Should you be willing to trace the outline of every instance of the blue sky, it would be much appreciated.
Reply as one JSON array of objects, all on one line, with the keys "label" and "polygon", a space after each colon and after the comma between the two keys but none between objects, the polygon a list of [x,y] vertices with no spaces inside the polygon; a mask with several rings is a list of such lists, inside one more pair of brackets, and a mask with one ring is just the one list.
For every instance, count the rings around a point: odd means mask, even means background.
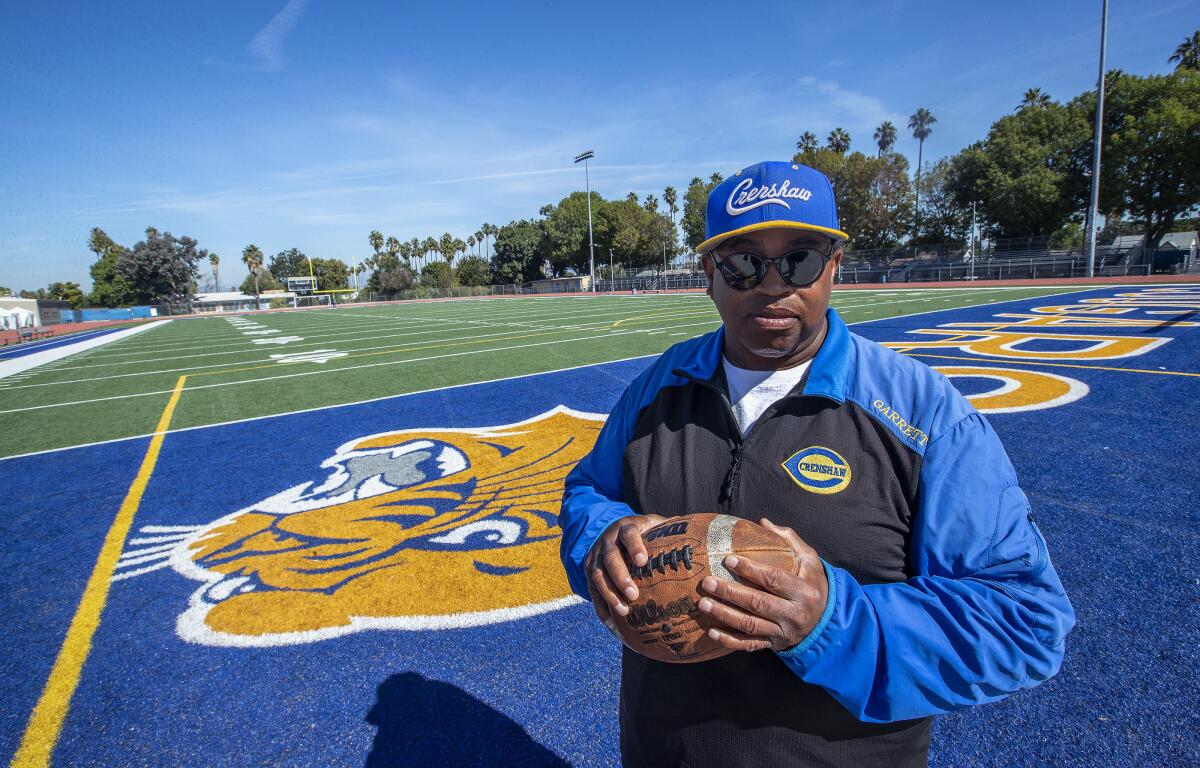
[{"label": "blue sky", "polygon": [[[406,239],[449,231],[465,239],[483,222],[506,224],[583,187],[583,170],[570,162],[574,153],[593,148],[592,187],[608,198],[685,186],[691,177],[791,155],[798,133],[846,127],[856,149],[871,150],[873,127],[889,119],[902,130],[897,147],[915,162],[917,144],[903,127],[916,107],[925,106],[939,119],[925,148],[927,160],[950,154],[981,137],[1033,85],[1063,100],[1095,85],[1100,2],[701,3],[337,3],[321,0],[184,3],[0,3],[0,284],[19,290],[68,279],[90,287],[87,236],[93,225],[131,246],[148,226],[192,237],[223,258],[222,283],[241,282],[240,251],[253,242],[269,255],[294,246],[315,257],[363,258],[371,228]],[[1113,0],[1110,10],[1108,66],[1140,74],[1168,72],[1167,56],[1200,24],[1199,2]]]}]

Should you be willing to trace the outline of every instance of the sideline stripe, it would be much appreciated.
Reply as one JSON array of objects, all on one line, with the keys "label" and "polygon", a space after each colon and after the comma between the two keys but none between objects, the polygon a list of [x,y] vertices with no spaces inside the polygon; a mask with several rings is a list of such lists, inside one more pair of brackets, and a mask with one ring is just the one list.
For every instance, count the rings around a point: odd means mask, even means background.
[{"label": "sideline stripe", "polygon": [[20,745],[11,764],[14,768],[30,768],[48,766],[88,655],[106,603],[112,577],[134,517],[154,469],[164,438],[186,382],[186,377],[181,375],[160,418],[140,468],[104,540],[103,545],[42,694],[31,716]]},{"label": "sideline stripe", "polygon": [[908,356],[923,358],[933,358],[966,361],[980,365],[996,363],[1011,365],[1020,365],[1038,367],[1059,367],[1089,370],[1122,372],[1189,377],[1200,377],[1200,373],[1113,367],[1063,363],[1043,362],[1034,359],[1024,360],[1018,360],[995,358],[981,356],[977,357],[968,357],[922,353],[914,353],[902,352]]}]

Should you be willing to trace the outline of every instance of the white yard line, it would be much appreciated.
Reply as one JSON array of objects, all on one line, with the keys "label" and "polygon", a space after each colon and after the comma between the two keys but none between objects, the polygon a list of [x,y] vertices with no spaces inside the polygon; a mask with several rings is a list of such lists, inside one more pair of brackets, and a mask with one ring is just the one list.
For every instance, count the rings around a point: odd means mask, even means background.
[{"label": "white yard line", "polygon": [[[491,383],[515,380],[660,356],[662,351],[649,354],[585,364],[550,370],[437,387],[397,394],[244,418],[240,419],[168,430],[166,434],[195,431],[294,415],[321,411]],[[153,432],[124,437],[66,446],[1,457],[0,462],[15,459],[101,445],[105,445],[151,437]],[[884,318],[851,322],[847,325],[856,325],[991,305],[1020,301],[1026,299],[1004,299],[961,307],[931,310]],[[1096,287],[1073,286],[1059,293],[1046,294],[1027,298],[1037,299],[1124,286],[1105,285]],[[343,368],[326,371],[304,372],[282,377],[269,377],[273,379],[347,370]],[[205,386],[224,386],[261,381],[265,378]],[[169,389],[161,392],[143,393],[122,397],[135,397],[152,394],[169,394]],[[540,346],[573,340],[561,340],[521,346]],[[488,351],[505,351],[494,349],[454,354],[477,354]],[[379,365],[397,364],[389,362],[354,367],[375,367]],[[585,339],[607,338],[609,334],[587,337]],[[72,405],[81,403],[64,403],[60,405]],[[617,330],[613,335],[625,333]],[[397,362],[414,362],[412,359]],[[101,399],[123,399],[117,397]],[[976,289],[981,291],[994,289]]]},{"label": "white yard line", "polygon": [[168,320],[143,323],[132,327],[111,333],[83,339],[75,343],[67,344],[16,358],[0,361],[0,379],[4,379],[75,354],[130,337],[156,327],[160,327],[172,321]]},{"label": "white yard line", "polygon": [[[532,330],[552,332],[603,330],[612,324],[608,319],[568,325],[539,325],[520,323],[528,328],[473,335],[452,335],[424,341],[407,341],[401,343],[362,347],[351,347],[343,350],[353,354],[397,348],[397,352],[404,351],[418,351],[412,347],[434,346],[501,336],[497,341],[504,341],[503,337],[515,335],[519,339],[521,330]],[[228,362],[96,376],[35,383],[16,383],[11,389],[29,389],[68,385],[83,384],[99,381],[157,375],[177,374],[233,366],[239,363]],[[620,321],[655,321],[663,319],[713,314],[710,306],[680,313],[677,308],[665,308],[649,315],[627,316]],[[370,333],[341,341],[351,342],[424,335],[430,333],[463,331],[471,329],[460,328],[386,334]],[[102,357],[114,357],[110,356],[89,357],[87,365],[59,368],[60,372],[130,365],[143,365],[148,361],[140,360],[129,360],[107,363],[100,362]],[[190,355],[157,358],[157,362],[192,359],[226,355],[247,355],[262,351],[240,349],[226,352],[202,352]],[[903,299],[890,301],[872,301],[864,303],[845,303],[837,308],[841,311],[863,308],[871,308],[907,302]],[[517,323],[493,322],[483,320],[449,321],[464,325],[491,326],[513,326]],[[641,332],[654,335],[661,332],[657,326],[645,329],[638,329],[627,326],[622,332]],[[289,350],[323,345],[322,342],[305,342],[289,346]],[[605,312],[589,315],[590,317],[623,314],[627,309],[620,312]],[[156,391],[149,393],[132,393],[117,398],[160,393]],[[989,293],[995,289],[981,288],[976,291],[982,294]],[[28,408],[34,410],[54,405],[43,405]],[[259,362],[268,363],[264,360],[250,360],[246,363]],[[970,306],[987,306],[991,301]],[[706,318],[697,324],[707,323],[710,319]],[[687,327],[678,325],[665,328]]]}]

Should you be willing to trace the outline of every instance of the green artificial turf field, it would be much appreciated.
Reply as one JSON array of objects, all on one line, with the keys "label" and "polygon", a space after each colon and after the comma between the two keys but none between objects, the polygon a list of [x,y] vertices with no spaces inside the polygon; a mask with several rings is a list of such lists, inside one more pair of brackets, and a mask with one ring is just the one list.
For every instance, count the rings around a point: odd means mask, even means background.
[{"label": "green artificial turf field", "polygon": [[[719,320],[711,302],[703,293],[633,297],[614,296],[531,299],[476,299],[178,319],[136,335],[38,367],[18,380],[0,380],[0,433],[10,437],[0,445],[2,457],[151,433],[180,376],[187,379],[170,427],[178,429],[379,398],[428,389],[510,377],[658,353],[678,341],[715,329]],[[1080,290],[1062,286],[1023,288],[879,289],[834,291],[832,302],[848,323]]]}]

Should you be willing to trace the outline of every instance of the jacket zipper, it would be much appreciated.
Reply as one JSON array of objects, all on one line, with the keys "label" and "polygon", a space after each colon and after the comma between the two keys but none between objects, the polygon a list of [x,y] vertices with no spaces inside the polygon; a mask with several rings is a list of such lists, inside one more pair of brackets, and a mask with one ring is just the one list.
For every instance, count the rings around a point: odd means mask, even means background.
[{"label": "jacket zipper", "polygon": [[758,429],[762,423],[774,415],[780,402],[788,398],[802,396],[802,393],[787,393],[768,408],[751,427],[744,438],[726,391],[709,380],[701,379],[679,369],[672,372],[718,394],[726,409],[730,422],[734,426],[732,431],[734,445],[731,452],[731,462],[721,487],[718,500],[723,504],[728,512],[739,485],[746,442]]}]

